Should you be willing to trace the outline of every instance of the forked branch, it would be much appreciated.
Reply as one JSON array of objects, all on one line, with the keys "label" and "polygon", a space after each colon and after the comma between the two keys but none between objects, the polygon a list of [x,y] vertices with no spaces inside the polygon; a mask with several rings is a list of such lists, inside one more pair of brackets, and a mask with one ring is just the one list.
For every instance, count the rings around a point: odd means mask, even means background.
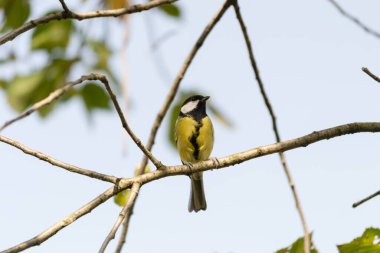
[{"label": "forked branch", "polygon": [[329,139],[344,135],[362,132],[380,132],[380,122],[366,122],[362,123],[353,123],[342,125],[319,131],[314,131],[313,133],[297,138],[269,145],[259,147],[217,159],[219,164],[215,164],[214,160],[209,160],[197,163],[190,167],[185,165],[171,166],[167,166],[162,170],[158,170],[132,178],[121,179],[115,186],[108,189],[103,193],[82,207],[58,222],[51,227],[31,239],[21,243],[13,247],[3,251],[0,253],[13,253],[21,251],[34,246],[39,245],[58,232],[95,208],[107,200],[121,191],[131,187],[135,184],[144,185],[153,181],[170,176],[187,175],[191,173],[216,169],[220,169],[247,161],[256,158],[280,152],[283,152],[302,147],[304,147],[322,140]]}]

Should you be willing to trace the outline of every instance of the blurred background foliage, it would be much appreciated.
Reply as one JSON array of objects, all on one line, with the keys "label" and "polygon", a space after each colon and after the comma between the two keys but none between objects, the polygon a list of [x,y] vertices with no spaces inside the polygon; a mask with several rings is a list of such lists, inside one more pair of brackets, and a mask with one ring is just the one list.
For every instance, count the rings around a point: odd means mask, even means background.
[{"label": "blurred background foliage", "polygon": [[[101,72],[109,78],[115,90],[120,94],[122,82],[117,77],[110,65],[110,61],[113,56],[120,54],[120,49],[112,47],[108,32],[102,32],[100,37],[93,36],[79,27],[78,22],[74,20],[63,20],[46,23],[37,27],[31,31],[32,35],[29,42],[28,52],[26,58],[33,58],[33,55],[44,55],[47,59],[42,67],[34,68],[26,74],[16,74],[6,79],[0,76],[0,87],[6,94],[10,106],[17,112],[22,112],[33,104],[46,97],[55,90],[63,86],[68,82],[73,80],[72,72],[76,69],[84,70],[81,74],[86,74],[90,72]],[[88,83],[67,93],[59,102],[40,109],[38,113],[42,118],[51,114],[58,103],[66,102],[74,98],[78,98],[82,101],[88,115],[91,116],[94,110],[107,110],[111,108],[110,100],[104,89],[95,83]],[[19,27],[31,19],[33,4],[28,0],[0,0],[0,35]],[[168,131],[168,139],[174,148],[174,141],[173,132],[175,121],[182,103],[186,97],[202,92],[196,91],[181,92],[171,108]],[[132,3],[127,0],[82,0],[82,3],[92,2],[96,9],[112,9],[128,7]],[[179,21],[182,17],[182,11],[178,5],[166,4],[156,8],[167,17]],[[217,120],[227,127],[233,126],[231,122],[211,101],[209,110]],[[10,49],[6,57],[0,59],[0,65],[12,64],[18,61],[23,61],[25,57],[20,58]],[[107,19],[107,22],[120,23],[125,26],[126,32],[129,15],[115,19]],[[50,9],[44,15],[62,11],[62,9]],[[67,2],[69,9],[71,3]],[[74,79],[79,78],[77,75]]]},{"label": "blurred background foliage", "polygon": [[[27,73],[16,73],[10,77],[6,75],[0,76],[0,88],[6,95],[9,105],[17,112],[21,112],[73,79],[69,79],[75,68],[83,70],[83,74],[90,72],[101,72],[109,78],[115,90],[120,93],[121,82],[110,66],[110,58],[119,51],[112,47],[106,32],[100,37],[92,36],[79,28],[78,22],[70,20],[62,20],[48,23],[37,27],[31,31],[31,36],[27,46],[27,57],[19,57],[12,47],[2,47],[2,51],[6,50],[5,55],[0,57],[0,66],[12,64],[31,58],[35,55],[41,56],[41,53],[46,59],[42,66],[35,66]],[[33,12],[33,5],[30,0],[0,0],[0,36],[21,26],[30,19]],[[89,116],[96,110],[107,110],[111,108],[110,99],[104,89],[95,83],[89,82],[69,92],[58,102],[63,103],[75,98],[80,99]],[[345,244],[338,245],[339,253],[370,252],[380,252],[380,230],[375,228],[367,228],[361,236]],[[173,104],[169,113],[169,126],[167,130],[167,138],[174,148],[174,125],[182,103],[188,96],[200,93],[197,89],[190,91],[181,91]],[[109,9],[124,8],[133,3],[127,0],[82,0],[82,2],[92,2],[100,9]],[[182,19],[182,10],[178,5],[168,4],[156,8],[167,17],[178,20]],[[232,123],[212,101],[209,105],[209,111],[215,120],[226,127],[233,127]],[[302,237],[287,247],[276,251],[280,253],[302,253],[304,241]],[[57,102],[40,109],[37,113],[43,118],[49,116],[53,112]],[[129,194],[128,189],[119,194],[113,199],[117,205],[124,206]],[[117,19],[109,19],[109,22],[128,22],[128,17],[121,17]],[[63,10],[55,8],[47,11],[45,15]],[[144,173],[149,172],[151,168],[147,167]],[[313,245],[311,252],[317,252]],[[89,52],[92,57],[88,57]]]},{"label": "blurred background foliage", "polygon": [[[109,63],[116,50],[112,49],[105,33],[101,38],[92,37],[78,27],[78,22],[70,20],[62,20],[48,23],[37,27],[30,32],[32,33],[28,46],[28,58],[43,54],[47,59],[44,65],[39,68],[34,68],[26,74],[16,74],[10,78],[0,77],[0,87],[6,94],[9,104],[15,111],[20,112],[47,96],[53,91],[65,85],[69,80],[74,69],[79,67],[84,70],[83,74],[90,72],[101,72],[109,78],[116,89],[121,85]],[[30,0],[0,0],[0,36],[5,33],[22,25],[32,19],[33,5]],[[65,102],[75,97],[81,99],[89,115],[96,109],[110,109],[110,100],[104,89],[97,85],[90,83],[68,93],[60,102]],[[129,7],[129,0],[102,0],[98,1],[84,0],[82,2],[92,2],[100,9],[112,9]],[[164,5],[157,8],[170,18],[181,19],[181,9],[175,5]],[[10,49],[6,56],[0,59],[0,65],[11,64],[25,59],[19,59],[17,54]],[[52,114],[55,105],[51,105],[37,111],[42,118]],[[122,17],[118,19],[109,19],[109,22],[128,22]],[[61,9],[50,9],[46,14],[63,11]],[[94,57],[88,57],[89,52]]]}]

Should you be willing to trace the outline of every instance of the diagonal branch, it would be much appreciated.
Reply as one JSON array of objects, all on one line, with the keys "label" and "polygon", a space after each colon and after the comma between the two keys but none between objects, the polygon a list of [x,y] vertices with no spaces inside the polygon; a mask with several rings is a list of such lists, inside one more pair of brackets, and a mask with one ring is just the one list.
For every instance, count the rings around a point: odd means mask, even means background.
[{"label": "diagonal branch", "polygon": [[11,31],[0,37],[0,45],[12,40],[23,33],[34,28],[39,25],[47,23],[51,21],[58,20],[67,19],[82,20],[103,17],[116,17],[128,14],[145,11],[158,6],[161,5],[175,2],[178,0],[154,0],[143,4],[138,4],[134,5],[124,8],[108,10],[99,10],[90,12],[76,13],[70,11],[68,12],[65,10],[61,12],[51,14],[28,22],[18,28]]},{"label": "diagonal branch", "polygon": [[380,39],[380,33],[372,29],[371,28],[364,24],[358,19],[347,12],[334,0],[328,0],[341,14],[350,20],[361,28],[366,32],[374,36],[379,39]]},{"label": "diagonal branch", "polygon": [[[240,12],[240,8],[238,2],[238,0],[234,0],[233,5],[234,9],[244,37],[245,41],[252,67],[264,101],[272,120],[272,125],[274,133],[275,133],[276,141],[280,142],[281,140],[277,125],[276,117],[268,96],[266,93],[255,58],[253,52],[250,39],[244,21]],[[310,253],[310,239],[308,230],[306,222],[304,215],[296,189],[293,179],[286,161],[285,155],[283,152],[279,152],[280,160],[287,178],[289,186],[290,186],[295,203],[297,210],[299,214],[304,233],[304,253]]]},{"label": "diagonal branch", "polygon": [[2,142],[10,145],[22,151],[26,154],[33,156],[39,159],[49,163],[55,166],[60,167],[68,171],[86,176],[115,184],[120,180],[120,179],[114,176],[107,175],[105,174],[99,173],[95,171],[85,169],[72,165],[62,162],[52,157],[35,150],[32,149],[4,136],[0,136],[0,142]]},{"label": "diagonal branch", "polygon": [[[194,58],[208,36],[215,26],[219,21],[224,14],[231,5],[231,0],[226,0],[222,6],[211,20],[206,26],[188,55],[178,73],[167,95],[163,105],[157,115],[152,127],[148,141],[146,146],[148,150],[152,149],[158,130],[177,92],[178,88]],[[130,218],[133,212],[129,212],[127,215],[123,224],[123,227],[120,239],[117,247],[116,252],[120,252],[125,242],[127,232]],[[144,156],[139,169],[137,175],[142,175],[146,166],[148,161],[146,156]],[[132,208],[133,211],[134,204]]]},{"label": "diagonal branch", "polygon": [[360,205],[366,202],[379,195],[380,195],[380,190],[376,192],[363,199],[359,201],[354,203],[352,206],[354,208],[355,208]]},{"label": "diagonal branch", "polygon": [[96,79],[100,81],[104,84],[106,89],[109,94],[115,108],[118,114],[122,124],[123,128],[125,129],[132,139],[145,155],[146,156],[150,159],[157,169],[160,169],[165,166],[158,160],[154,157],[152,153],[143,145],[141,141],[133,132],[126,120],[119,104],[117,101],[116,97],[112,90],[106,77],[102,75],[96,74]]},{"label": "diagonal branch", "polygon": [[371,72],[368,68],[364,67],[362,69],[363,73],[364,72],[370,76],[371,78],[380,83],[380,78]]},{"label": "diagonal branch", "polygon": [[139,183],[134,183],[132,186],[128,200],[126,204],[123,208],[118,217],[113,227],[103,243],[101,248],[98,253],[104,253],[107,246],[111,240],[115,238],[115,235],[119,227],[124,219],[128,213],[132,212],[132,207],[133,207],[139,191],[141,186]]},{"label": "diagonal branch", "polygon": [[70,9],[69,9],[64,0],[59,0],[62,6],[62,7],[67,14],[71,13]]},{"label": "diagonal branch", "polygon": [[36,111],[42,107],[51,103],[63,95],[74,86],[88,80],[94,80],[94,76],[95,75],[91,74],[89,75],[85,75],[80,78],[79,79],[72,82],[70,82],[63,87],[54,91],[47,96],[46,98],[41,100],[33,105],[22,113],[16,117],[5,122],[0,128],[0,132],[10,125],[28,116]]},{"label": "diagonal branch", "polygon": [[1,253],[12,253],[19,252],[42,243],[64,228],[91,211],[104,202],[121,191],[131,187],[134,184],[144,185],[159,179],[171,176],[183,175],[187,175],[191,173],[210,170],[221,169],[225,167],[232,166],[256,158],[307,146],[320,141],[337,137],[344,135],[365,132],[380,132],[380,122],[365,122],[361,123],[351,123],[330,128],[319,131],[315,131],[310,134],[278,143],[262,146],[238,153],[217,159],[218,163],[213,160],[208,160],[193,164],[193,168],[186,165],[168,166],[162,170],[158,170],[132,178],[122,179],[117,182],[114,187],[110,188],[94,199],[38,235],[9,249],[0,252]]},{"label": "diagonal branch", "polygon": [[123,114],[119,104],[111,88],[107,79],[104,75],[98,74],[92,74],[83,76],[79,79],[75,81],[69,83],[63,87],[52,92],[49,96],[33,105],[28,109],[13,119],[9,120],[3,124],[0,128],[0,132],[5,128],[15,122],[19,120],[24,118],[42,107],[51,103],[66,93],[70,89],[75,85],[82,83],[84,81],[97,80],[101,82],[105,87],[108,93],[121,121],[123,127],[127,132],[136,144],[142,151],[153,163],[159,170],[163,165],[153,155],[142,143],[140,139],[135,135],[130,127],[127,122]]}]

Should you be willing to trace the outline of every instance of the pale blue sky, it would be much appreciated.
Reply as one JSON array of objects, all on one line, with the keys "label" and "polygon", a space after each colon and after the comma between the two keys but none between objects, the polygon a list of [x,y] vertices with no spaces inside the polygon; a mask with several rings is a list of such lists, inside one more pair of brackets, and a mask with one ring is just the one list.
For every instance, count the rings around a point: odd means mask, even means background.
[{"label": "pale blue sky", "polygon": [[[256,1],[240,0],[241,10],[246,22],[263,80],[277,116],[281,135],[284,140],[304,135],[317,130],[355,121],[379,121],[380,86],[359,69],[365,66],[380,75],[380,40],[366,33],[338,13],[327,0],[311,1]],[[286,179],[276,154],[232,167],[205,173],[205,183],[208,211],[195,214],[186,212],[190,183],[186,176],[166,178],[144,186],[140,193],[130,227],[125,252],[144,253],[153,252],[182,253],[225,253],[272,252],[288,245],[303,234],[302,229]],[[378,151],[380,147],[380,135],[367,133],[346,136],[322,142],[286,153],[306,217],[316,245],[320,252],[337,252],[335,245],[347,242],[360,235],[368,226],[380,227],[378,215],[380,199],[375,199],[356,209],[351,208],[352,203],[379,189],[380,163]],[[214,119],[216,141],[212,156],[218,157],[274,142],[270,119],[261,97],[250,66],[243,38],[233,12],[229,10],[207,40],[187,73],[181,86],[183,90],[198,89],[206,95],[231,118],[235,125],[234,129],[226,129]],[[0,155],[2,174],[0,181],[1,198],[0,221],[0,250],[31,238],[92,199],[109,187],[109,184],[64,171],[29,156],[5,144],[0,144]],[[143,155],[124,133],[115,113],[97,112],[92,125],[88,124],[81,101],[73,101],[58,107],[53,116],[43,121],[33,115],[6,130],[2,134],[65,162],[117,176],[130,176]],[[161,46],[161,52],[173,79],[197,37],[223,2],[194,0],[179,3],[184,12],[183,21],[175,22],[156,12],[145,12],[131,16],[130,44],[128,48],[128,66],[121,67],[118,57],[113,63],[116,72],[127,71],[129,84],[128,90],[132,105],[127,114],[131,126],[139,137],[146,142],[151,125],[171,83],[164,83],[152,60],[145,22],[147,17],[153,22],[158,36],[173,29],[177,32]],[[97,252],[116,219],[120,209],[111,200],[63,230],[37,248],[32,248],[27,252]],[[349,0],[342,3],[343,7],[374,29],[380,30],[378,19],[379,1],[357,1]],[[166,141],[167,121],[163,121],[153,153],[167,165],[179,164],[178,156]],[[4,93],[0,93],[0,122],[16,115],[7,105]],[[116,46],[121,39],[120,32],[116,26],[111,33]],[[109,245],[107,252],[113,252],[117,239]],[[27,35],[16,38],[15,43],[24,41]],[[51,1],[50,5],[60,7],[59,1]],[[81,26],[86,27],[89,21],[81,21]],[[9,43],[2,47],[7,48],[17,45]],[[126,141],[127,155],[122,155]],[[79,72],[72,79],[77,79],[83,72]],[[22,65],[12,71],[22,71]]]}]

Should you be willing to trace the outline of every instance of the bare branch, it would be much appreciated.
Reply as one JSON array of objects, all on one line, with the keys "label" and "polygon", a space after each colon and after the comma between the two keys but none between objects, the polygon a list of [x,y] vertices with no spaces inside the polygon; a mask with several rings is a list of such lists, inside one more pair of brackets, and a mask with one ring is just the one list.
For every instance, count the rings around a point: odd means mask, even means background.
[{"label": "bare branch", "polygon": [[36,111],[42,107],[51,103],[63,95],[70,89],[74,86],[87,80],[94,80],[94,74],[93,74],[82,76],[80,79],[70,82],[63,87],[54,91],[54,92],[50,93],[49,96],[36,103],[22,113],[16,117],[12,119],[5,122],[0,128],[0,132],[13,123],[26,117]]},{"label": "bare branch", "polygon": [[362,71],[369,75],[371,78],[380,83],[380,78],[371,72],[368,68],[364,67],[362,67]]},{"label": "bare branch", "polygon": [[143,185],[162,178],[179,175],[187,175],[191,173],[215,169],[220,169],[226,167],[235,165],[252,159],[272,154],[307,146],[325,139],[329,139],[344,135],[362,132],[380,132],[380,122],[365,122],[361,123],[352,123],[338,126],[319,131],[314,131],[313,133],[297,138],[269,145],[259,147],[224,157],[218,159],[217,165],[213,159],[196,163],[191,167],[185,165],[169,166],[162,170],[158,170],[132,178],[124,179],[119,180],[116,184],[94,199],[62,220],[58,222],[51,227],[29,240],[21,243],[9,249],[5,250],[0,253],[15,253],[40,244],[79,218],[88,213],[111,197],[135,184]]},{"label": "bare branch", "polygon": [[62,229],[69,225],[79,218],[91,212],[95,208],[106,201],[115,194],[117,194],[116,187],[111,187],[103,193],[82,207],[56,223],[52,226],[38,235],[30,239],[15,246],[0,252],[1,253],[14,253],[19,252],[32,247],[39,245],[51,237]]},{"label": "bare branch", "polygon": [[55,166],[60,167],[68,171],[79,174],[98,179],[104,181],[109,182],[114,184],[118,182],[118,178],[114,176],[108,175],[85,169],[72,165],[62,162],[52,157],[35,150],[32,149],[4,136],[0,136],[0,142],[2,142],[10,145],[22,151],[26,154],[33,156],[39,159],[49,163]]},{"label": "bare branch", "polygon": [[354,208],[355,208],[360,205],[379,195],[380,195],[380,190],[376,192],[363,199],[359,201],[354,203],[352,206]]},{"label": "bare branch", "polygon": [[[241,28],[246,44],[251,64],[264,101],[272,120],[272,125],[274,133],[275,133],[276,141],[280,142],[281,140],[277,125],[276,117],[268,96],[266,93],[254,55],[247,29],[245,23],[241,14],[239,5],[238,0],[234,0],[233,4],[235,12]],[[297,210],[299,214],[304,233],[304,253],[310,253],[310,239],[306,221],[300,202],[292,176],[286,160],[284,152],[279,152],[280,160],[287,178],[289,186],[290,186]]]},{"label": "bare branch", "polygon": [[117,101],[116,97],[111,88],[106,77],[102,75],[97,74],[96,79],[100,81],[104,84],[106,89],[109,94],[115,108],[118,114],[122,124],[123,128],[125,129],[132,139],[145,155],[150,159],[157,169],[161,169],[164,165],[152,155],[152,153],[143,145],[141,141],[133,132],[126,120],[119,104]]},{"label": "bare branch", "polygon": [[0,38],[0,45],[12,40],[21,34],[41,24],[44,24],[56,20],[69,19],[80,20],[96,18],[103,17],[116,17],[128,14],[145,11],[158,6],[161,5],[175,2],[178,0],[155,0],[142,4],[138,4],[130,6],[126,8],[115,9],[109,10],[100,10],[89,12],[78,13],[62,11],[62,12],[55,13],[30,21],[26,23],[20,27],[7,33]]},{"label": "bare branch", "polygon": [[[178,88],[192,61],[199,50],[210,33],[229,7],[231,6],[231,0],[226,0],[220,9],[207,25],[203,31],[188,55],[184,62],[171,87],[162,107],[158,113],[153,124],[146,147],[149,151],[152,149],[158,130],[177,92]],[[125,238],[127,233],[129,221],[130,217],[133,212],[129,212],[126,216],[121,235],[117,248],[116,252],[121,252],[122,247],[125,242]],[[139,169],[137,175],[142,175],[146,166],[148,161],[147,156],[144,156]],[[134,206],[132,206],[133,211]]]},{"label": "bare branch", "polygon": [[116,248],[115,253],[121,253],[121,251],[126,241],[126,236],[128,232],[129,224],[129,222],[133,213],[133,209],[131,212],[131,213],[126,216],[124,220],[122,230],[119,241]]},{"label": "bare branch", "polygon": [[106,89],[111,99],[121,121],[123,127],[127,132],[136,144],[142,151],[153,163],[158,169],[163,166],[151,153],[142,143],[140,139],[135,135],[129,126],[125,118],[114,94],[109,84],[107,79],[104,75],[96,74],[92,74],[83,76],[79,79],[73,82],[69,83],[62,88],[58,89],[50,94],[48,97],[38,102],[25,111],[15,118],[8,121],[4,123],[2,127],[0,127],[0,132],[6,127],[15,122],[29,115],[44,106],[52,102],[60,97],[75,85],[87,80],[97,80],[102,82]]},{"label": "bare branch", "polygon": [[347,12],[334,0],[328,0],[341,14],[356,24],[366,32],[374,36],[379,39],[380,39],[380,33],[372,29],[364,24],[358,19]]},{"label": "bare branch", "polygon": [[62,6],[62,7],[67,14],[71,13],[71,12],[67,6],[64,0],[59,0]]},{"label": "bare branch", "polygon": [[126,204],[123,208],[118,217],[113,227],[103,243],[101,248],[98,253],[103,253],[111,240],[114,239],[116,233],[119,227],[126,216],[126,215],[132,211],[132,207],[133,207],[137,196],[141,186],[139,183],[134,183],[132,186],[131,191]]}]

